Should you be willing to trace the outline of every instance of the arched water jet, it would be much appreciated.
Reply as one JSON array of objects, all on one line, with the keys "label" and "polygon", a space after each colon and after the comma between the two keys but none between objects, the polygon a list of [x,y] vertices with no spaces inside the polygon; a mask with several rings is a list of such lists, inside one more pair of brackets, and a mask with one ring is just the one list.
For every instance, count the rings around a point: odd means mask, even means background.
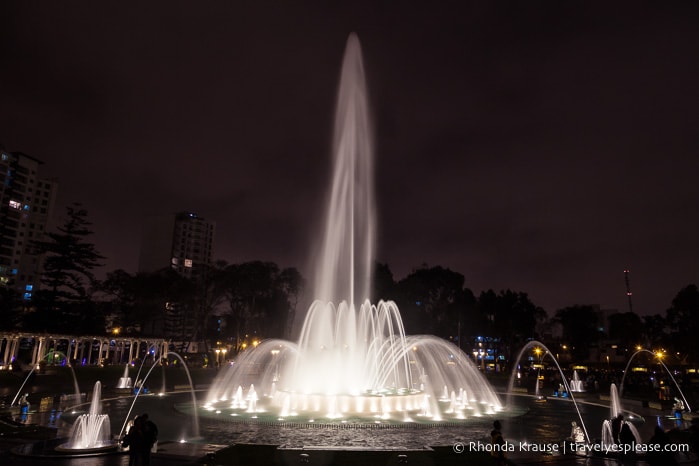
[{"label": "arched water jet", "polygon": [[193,410],[192,411],[192,424],[193,428],[192,435],[195,439],[196,438],[200,437],[200,431],[198,413],[196,408],[197,404],[195,392],[194,387],[190,373],[187,365],[183,358],[177,353],[170,351],[169,350],[168,354],[177,357],[182,364],[186,373],[190,387],[190,391],[191,395]]},{"label": "arched water jet", "polygon": [[136,402],[138,398],[143,391],[143,388],[148,377],[154,368],[158,365],[159,361],[156,360],[150,368],[142,381],[135,394],[126,416],[125,417],[124,422],[118,436],[120,439],[124,434],[125,430]]},{"label": "arched water jet", "polygon": [[676,380],[669,369],[664,363],[660,357],[655,353],[649,350],[645,349],[640,349],[633,353],[629,359],[623,373],[621,382],[620,383],[619,391],[620,395],[623,395],[624,383],[626,375],[628,371],[630,365],[635,356],[641,353],[647,353],[658,359],[659,362],[665,370],[670,377],[683,400],[684,401],[684,405],[687,411],[691,412],[691,409],[684,394]]},{"label": "arched water jet", "polygon": [[[48,353],[38,360],[41,361],[50,356],[55,356],[55,354],[59,354],[65,359],[66,365],[70,370],[72,375],[76,403],[80,403],[81,395],[77,379],[75,372],[66,355],[59,351],[54,350],[53,353]],[[31,369],[21,385],[9,406],[13,406],[22,392],[23,389],[30,377],[34,372],[38,365],[34,365]]]},{"label": "arched water jet", "polygon": [[[590,440],[587,430],[576,400],[571,390],[566,377],[553,353],[541,342],[533,340],[529,342],[522,348],[517,357],[511,375],[508,387],[507,402],[507,406],[512,406],[511,399],[514,386],[514,381],[518,364],[525,352],[531,348],[540,347],[544,349],[545,353],[542,358],[549,355],[555,364],[561,376],[562,380],[567,392],[570,394],[570,398],[574,405],[584,433],[586,441],[589,442]],[[537,386],[538,384],[538,377],[537,379]]]}]

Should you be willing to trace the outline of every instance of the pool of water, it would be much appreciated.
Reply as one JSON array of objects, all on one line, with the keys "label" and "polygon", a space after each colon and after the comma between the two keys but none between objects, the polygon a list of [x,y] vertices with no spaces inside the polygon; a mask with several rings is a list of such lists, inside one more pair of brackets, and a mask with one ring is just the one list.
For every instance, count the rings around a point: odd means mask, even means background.
[{"label": "pool of water", "polygon": [[[404,424],[385,422],[376,424],[375,421],[319,423],[295,422],[261,418],[254,420],[235,419],[230,416],[218,416],[199,408],[199,436],[194,439],[190,393],[139,396],[130,417],[146,412],[158,426],[160,440],[167,440],[228,445],[236,443],[278,445],[293,447],[313,446],[332,447],[396,448],[413,449],[428,446],[446,446],[473,441],[489,442],[493,420],[497,418],[502,422],[504,436],[508,442],[557,443],[569,436],[572,421],[580,422],[573,403],[568,400],[550,399],[545,402],[538,402],[532,397],[513,396],[513,408],[493,416],[469,419],[456,423],[433,424],[423,423]],[[596,403],[579,402],[579,408],[591,439],[600,439],[602,422],[609,417],[609,408]],[[103,399],[103,410],[109,414],[113,436],[120,432],[134,397]],[[659,424],[668,429],[675,426],[674,421],[662,413],[655,416],[638,419],[634,421],[643,441],[651,437],[655,424]],[[72,422],[80,413],[64,411],[58,423],[59,436],[68,436]]]}]

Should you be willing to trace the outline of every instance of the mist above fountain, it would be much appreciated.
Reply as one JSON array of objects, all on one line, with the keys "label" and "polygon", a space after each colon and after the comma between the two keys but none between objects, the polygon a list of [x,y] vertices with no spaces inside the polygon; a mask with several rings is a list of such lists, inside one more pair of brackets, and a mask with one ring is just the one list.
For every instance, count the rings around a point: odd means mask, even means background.
[{"label": "mist above fountain", "polygon": [[283,419],[309,413],[314,417],[331,419],[369,416],[408,422],[422,416],[431,420],[460,419],[500,411],[501,403],[483,376],[465,353],[452,344],[433,336],[406,336],[398,306],[392,301],[370,302],[369,297],[375,245],[375,221],[373,152],[366,85],[359,41],[353,33],[348,39],[343,62],[336,111],[333,155],[334,163],[332,182],[316,268],[314,294],[317,299],[308,311],[297,343],[280,340],[268,340],[241,354],[232,366],[221,372],[209,392],[206,405],[209,410],[220,412],[223,407],[233,410],[232,415],[270,410]]}]

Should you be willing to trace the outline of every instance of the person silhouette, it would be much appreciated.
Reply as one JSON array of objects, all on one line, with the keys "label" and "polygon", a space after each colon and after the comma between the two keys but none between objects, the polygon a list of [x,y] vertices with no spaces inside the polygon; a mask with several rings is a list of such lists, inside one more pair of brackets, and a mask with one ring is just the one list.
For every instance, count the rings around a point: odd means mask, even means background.
[{"label": "person silhouette", "polygon": [[508,462],[505,453],[506,443],[503,437],[501,430],[501,424],[499,420],[495,420],[493,423],[493,429],[491,432],[491,455],[495,462],[494,464],[498,466],[503,466],[508,464]]},{"label": "person silhouette", "polygon": [[149,418],[148,414],[144,413],[139,418],[141,419],[143,431],[143,442],[141,446],[141,464],[144,466],[150,466],[150,458],[153,447],[157,443],[158,431],[157,426]]},{"label": "person silhouette", "polygon": [[133,423],[127,432],[122,442],[122,447],[129,448],[129,457],[128,466],[140,466],[142,463],[141,459],[143,446],[144,442],[143,421],[140,417],[136,417],[133,421]]}]

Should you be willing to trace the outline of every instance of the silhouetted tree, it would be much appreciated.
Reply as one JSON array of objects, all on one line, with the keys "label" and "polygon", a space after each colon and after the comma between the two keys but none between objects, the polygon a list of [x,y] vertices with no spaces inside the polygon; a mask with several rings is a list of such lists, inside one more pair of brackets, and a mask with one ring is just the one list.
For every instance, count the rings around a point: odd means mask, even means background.
[{"label": "silhouetted tree", "polygon": [[598,343],[600,336],[597,307],[589,305],[575,305],[558,310],[555,317],[557,321],[561,323],[563,332],[563,339],[567,341],[571,347],[571,353],[576,360],[586,360],[589,356],[589,350],[590,346]]},{"label": "silhouetted tree", "polygon": [[668,334],[667,332],[668,328],[667,319],[659,314],[648,316],[643,316],[643,334],[644,338],[643,342],[645,346],[652,348],[665,346],[668,342]]},{"label": "silhouetted tree", "polygon": [[633,312],[627,312],[623,313],[616,313],[609,316],[608,321],[608,328],[609,338],[618,341],[623,348],[633,348],[640,343],[643,336],[643,323],[639,315]]},{"label": "silhouetted tree", "polygon": [[454,336],[454,328],[458,325],[459,313],[462,309],[463,290],[464,276],[458,273],[441,267],[430,267],[425,266],[414,271],[398,283],[397,287],[398,291],[396,301],[399,306],[407,334],[432,334],[445,337]]},{"label": "silhouetted tree", "polygon": [[283,337],[288,330],[303,282],[302,278],[296,269],[286,269],[281,272],[276,264],[269,262],[254,261],[241,264],[230,265],[225,269],[224,288],[228,309],[227,313],[231,335],[236,341],[236,350],[239,350],[246,336]]},{"label": "silhouetted tree", "polygon": [[543,309],[533,304],[526,293],[506,290],[496,294],[492,289],[480,294],[478,301],[479,312],[489,324],[489,335],[497,338],[501,341],[500,349],[509,361],[513,356],[513,352],[531,338],[537,338],[536,331],[536,325],[547,317]]},{"label": "silhouetted tree", "polygon": [[305,281],[302,275],[297,269],[292,267],[283,269],[279,276],[279,286],[286,301],[286,306],[288,313],[284,330],[281,336],[286,338],[290,337],[295,319],[301,293],[305,285]]},{"label": "silhouetted tree", "polygon": [[87,241],[92,234],[87,212],[78,202],[66,207],[66,216],[63,224],[54,232],[47,232],[45,240],[35,242],[34,246],[44,255],[44,272],[42,278],[42,288],[35,295],[35,316],[29,315],[26,322],[36,329],[59,331],[64,330],[93,332],[105,330],[98,325],[103,324],[103,319],[99,319],[94,304],[91,300],[92,289],[95,282],[93,270],[101,265],[100,261],[105,258],[97,252],[95,245]]},{"label": "silhouetted tree", "polygon": [[0,320],[0,329],[5,330],[16,330],[21,324],[21,319],[24,307],[20,294],[17,291],[10,287],[0,286],[0,316],[3,316]]},{"label": "silhouetted tree", "polygon": [[396,283],[394,279],[393,274],[388,264],[380,263],[376,262],[374,268],[372,279],[373,279],[373,288],[371,297],[371,301],[375,303],[381,300],[395,300],[396,290]]},{"label": "silhouetted tree", "polygon": [[696,361],[699,356],[699,345],[697,345],[697,335],[699,335],[699,290],[696,285],[690,284],[678,292],[672,302],[672,306],[666,311],[666,318],[670,331],[675,350],[688,355],[692,359]]},{"label": "silhouetted tree", "polygon": [[112,322],[115,327],[124,327],[124,329],[133,331],[133,328],[129,329],[132,324],[129,317],[133,314],[135,305],[135,277],[122,269],[118,269],[107,274],[106,278],[98,283],[96,287],[100,292],[104,294],[103,299]]},{"label": "silhouetted tree", "polygon": [[203,340],[205,345],[204,351],[208,352],[209,348],[206,338],[208,334],[208,325],[211,317],[217,308],[225,299],[225,282],[226,272],[225,270],[228,265],[225,261],[219,260],[212,265],[203,267],[202,272],[193,284],[196,291],[194,298],[192,307],[194,324],[193,331],[186,338],[187,342]]}]

